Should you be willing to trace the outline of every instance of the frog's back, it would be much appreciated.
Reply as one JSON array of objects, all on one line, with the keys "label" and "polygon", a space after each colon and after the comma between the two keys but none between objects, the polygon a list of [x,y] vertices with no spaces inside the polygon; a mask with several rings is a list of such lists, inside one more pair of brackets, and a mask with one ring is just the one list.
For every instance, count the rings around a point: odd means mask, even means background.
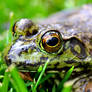
[{"label": "frog's back", "polygon": [[88,50],[89,53],[92,54],[92,5],[85,5],[81,8],[79,8],[72,10],[68,11],[70,10],[67,11],[59,12],[53,15],[52,15],[45,20],[45,23],[44,21],[40,23],[43,24],[60,24],[59,28],[60,26],[59,30],[61,33],[63,37],[63,39],[69,39],[73,37],[75,37],[81,41],[85,46]]},{"label": "frog's back", "polygon": [[[44,24],[61,24],[61,30],[60,30],[64,35],[64,36],[66,39],[71,37],[74,36],[74,35],[82,32],[83,33],[92,33],[92,5],[86,5],[82,6],[82,8],[80,8],[72,10],[69,11],[69,10],[61,12],[59,12],[55,14],[52,15],[45,20],[39,23]],[[65,33],[63,33],[64,31],[65,29]]]},{"label": "frog's back", "polygon": [[62,24],[65,23],[69,24],[73,23],[75,26],[76,23],[80,24],[78,23],[86,22],[87,24],[87,22],[91,24],[92,24],[92,5],[86,5],[82,6],[82,8],[78,8],[73,10],[65,10],[61,12],[59,12],[55,14],[54,14],[49,17],[44,21],[40,22],[42,24],[47,24],[58,23]]}]

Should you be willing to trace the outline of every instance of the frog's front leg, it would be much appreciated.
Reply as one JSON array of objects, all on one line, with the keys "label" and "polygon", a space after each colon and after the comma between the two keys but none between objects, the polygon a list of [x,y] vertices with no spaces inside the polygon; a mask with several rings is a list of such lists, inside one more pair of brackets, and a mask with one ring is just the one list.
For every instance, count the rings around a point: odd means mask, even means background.
[{"label": "frog's front leg", "polygon": [[92,92],[92,75],[88,76],[83,77],[85,76],[83,76],[79,78],[74,82],[72,92]]}]

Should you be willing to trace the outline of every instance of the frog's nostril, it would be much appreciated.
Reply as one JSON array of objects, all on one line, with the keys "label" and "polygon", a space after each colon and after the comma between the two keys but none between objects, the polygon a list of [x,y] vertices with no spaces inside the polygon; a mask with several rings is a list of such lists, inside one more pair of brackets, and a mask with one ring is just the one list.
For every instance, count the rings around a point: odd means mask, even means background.
[{"label": "frog's nostril", "polygon": [[38,31],[34,29],[32,34],[34,35],[37,34]]},{"label": "frog's nostril", "polygon": [[31,33],[29,30],[26,34],[26,36],[32,36],[37,34],[38,30],[34,29],[32,31],[31,29]]}]

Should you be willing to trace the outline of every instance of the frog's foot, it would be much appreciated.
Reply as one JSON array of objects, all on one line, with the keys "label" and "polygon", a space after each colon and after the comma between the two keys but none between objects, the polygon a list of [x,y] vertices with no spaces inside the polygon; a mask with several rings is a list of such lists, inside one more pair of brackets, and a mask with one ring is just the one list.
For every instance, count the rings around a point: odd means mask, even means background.
[{"label": "frog's foot", "polygon": [[22,78],[22,79],[26,80],[33,81],[31,77],[29,72],[19,72],[19,73]]},{"label": "frog's foot", "polygon": [[92,92],[92,76],[88,76],[88,77],[81,78],[76,81],[73,85],[73,92]]}]

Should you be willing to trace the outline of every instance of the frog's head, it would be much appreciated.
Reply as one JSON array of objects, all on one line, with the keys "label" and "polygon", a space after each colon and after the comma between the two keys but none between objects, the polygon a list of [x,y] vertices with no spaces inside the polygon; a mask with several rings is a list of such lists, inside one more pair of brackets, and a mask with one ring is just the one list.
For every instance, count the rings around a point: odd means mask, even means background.
[{"label": "frog's head", "polygon": [[[47,69],[53,70],[66,69],[74,65],[76,67],[78,67],[84,65],[84,63],[88,63],[89,65],[89,62],[86,62],[86,60],[88,56],[87,50],[86,49],[84,43],[83,43],[75,36],[69,35],[71,36],[65,37],[65,33],[67,33],[67,31],[63,31],[62,25],[58,24],[44,25],[38,25],[34,24],[31,20],[26,19],[22,19],[20,20],[14,24],[13,29],[13,36],[14,34],[16,41],[15,39],[12,45],[11,45],[7,55],[6,54],[5,59],[8,65],[12,64],[10,63],[15,63],[20,70],[32,70],[30,71],[37,70],[42,64],[42,67],[49,58],[49,63]],[[16,38],[17,35],[17,40]]]}]

